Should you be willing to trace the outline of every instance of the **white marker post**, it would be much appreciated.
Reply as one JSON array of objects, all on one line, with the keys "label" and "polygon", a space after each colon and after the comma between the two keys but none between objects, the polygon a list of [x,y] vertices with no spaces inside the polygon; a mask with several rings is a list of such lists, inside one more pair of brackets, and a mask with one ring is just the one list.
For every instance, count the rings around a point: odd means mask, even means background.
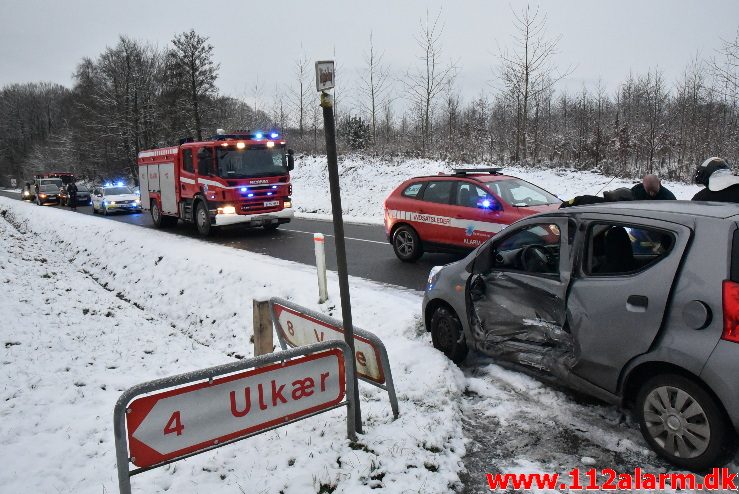
[{"label": "white marker post", "polygon": [[323,234],[319,233],[314,233],[314,236],[316,263],[318,279],[319,297],[319,304],[325,303],[328,299],[326,265],[325,254],[325,239]]}]

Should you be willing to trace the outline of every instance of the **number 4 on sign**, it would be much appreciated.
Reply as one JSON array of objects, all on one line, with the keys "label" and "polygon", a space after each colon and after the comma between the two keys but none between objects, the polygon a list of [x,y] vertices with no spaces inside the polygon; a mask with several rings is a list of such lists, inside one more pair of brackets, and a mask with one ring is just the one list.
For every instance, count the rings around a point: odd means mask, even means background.
[{"label": "number 4 on sign", "polygon": [[177,437],[181,435],[184,428],[181,422],[180,411],[175,411],[170,418],[167,423],[163,431],[165,435],[173,433],[176,433]]}]

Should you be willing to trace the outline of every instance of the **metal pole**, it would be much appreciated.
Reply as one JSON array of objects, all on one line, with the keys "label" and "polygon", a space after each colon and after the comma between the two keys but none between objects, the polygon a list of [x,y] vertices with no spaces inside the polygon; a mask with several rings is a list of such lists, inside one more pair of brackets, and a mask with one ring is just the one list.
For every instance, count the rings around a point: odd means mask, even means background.
[{"label": "metal pole", "polygon": [[354,378],[353,388],[354,394],[353,400],[355,404],[355,422],[356,432],[362,433],[362,426],[361,411],[356,373],[356,363],[353,327],[346,255],[344,231],[340,190],[336,145],[335,124],[333,108],[333,99],[328,93],[321,92],[321,105],[323,113],[327,158],[336,252],[343,325],[345,340],[351,351],[351,362]]},{"label": "metal pole", "polygon": [[319,233],[314,233],[314,237],[316,264],[318,277],[319,299],[320,304],[324,303],[328,300],[327,285],[327,277],[325,255],[325,239],[323,234]]}]

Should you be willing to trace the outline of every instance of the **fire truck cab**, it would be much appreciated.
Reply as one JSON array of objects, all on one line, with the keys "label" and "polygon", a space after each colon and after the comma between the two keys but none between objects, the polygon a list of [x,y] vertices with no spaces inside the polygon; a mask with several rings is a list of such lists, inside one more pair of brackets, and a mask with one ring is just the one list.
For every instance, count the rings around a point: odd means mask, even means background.
[{"label": "fire truck cab", "polygon": [[257,131],[215,135],[209,141],[185,142],[178,146],[142,151],[138,154],[139,176],[142,208],[150,211],[155,226],[162,228],[176,225],[178,220],[195,224],[201,235],[209,235],[215,227],[238,224],[273,229],[292,220],[293,212],[291,196],[292,190],[289,173],[294,167],[293,151],[286,149],[286,143],[277,132],[264,132]]}]

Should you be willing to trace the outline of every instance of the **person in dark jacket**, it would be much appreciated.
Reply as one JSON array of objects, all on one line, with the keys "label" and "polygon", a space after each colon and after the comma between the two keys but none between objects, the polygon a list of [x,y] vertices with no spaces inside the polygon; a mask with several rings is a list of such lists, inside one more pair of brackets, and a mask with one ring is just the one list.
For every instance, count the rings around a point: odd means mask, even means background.
[{"label": "person in dark jacket", "polygon": [[635,200],[676,200],[675,195],[665,187],[662,186],[660,180],[656,175],[648,174],[643,177],[642,183],[634,185],[631,189]]},{"label": "person in dark jacket", "polygon": [[68,198],[68,202],[72,210],[76,212],[77,202],[77,195],[78,189],[74,181],[67,185]]},{"label": "person in dark jacket", "polygon": [[560,206],[560,208],[565,208],[575,206],[603,203],[634,200],[632,190],[628,188],[619,188],[612,191],[603,191],[603,197],[592,195],[584,195],[578,196],[568,201],[564,201]]},{"label": "person in dark jacket", "polygon": [[705,187],[692,198],[693,201],[713,201],[722,202],[739,203],[739,177],[733,174],[729,165],[725,159],[717,157],[713,157],[704,161],[697,169],[694,178],[695,183]]}]

